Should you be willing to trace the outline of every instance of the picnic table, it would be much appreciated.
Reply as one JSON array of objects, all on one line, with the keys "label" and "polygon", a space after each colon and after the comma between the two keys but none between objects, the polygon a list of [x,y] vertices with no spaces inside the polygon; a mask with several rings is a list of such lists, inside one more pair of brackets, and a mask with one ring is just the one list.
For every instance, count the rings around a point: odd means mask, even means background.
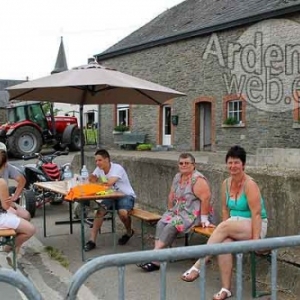
[{"label": "picnic table", "polygon": [[[70,234],[74,233],[73,232],[73,227],[72,204],[75,202],[79,202],[82,206],[80,219],[81,227],[81,247],[82,261],[85,261],[84,248],[85,243],[84,220],[84,201],[94,201],[104,199],[111,199],[113,202],[112,216],[113,228],[115,228],[115,204],[113,200],[125,196],[120,192],[114,191],[110,193],[102,195],[81,196],[71,200],[63,199],[69,203],[69,214]],[[65,196],[68,194],[68,186],[67,181],[51,181],[47,182],[38,182],[33,184],[42,189],[44,195],[45,191],[52,191],[61,194]],[[47,235],[46,230],[46,204],[43,200],[43,223],[44,237],[48,236]],[[114,249],[116,242],[116,234],[114,231]]]}]

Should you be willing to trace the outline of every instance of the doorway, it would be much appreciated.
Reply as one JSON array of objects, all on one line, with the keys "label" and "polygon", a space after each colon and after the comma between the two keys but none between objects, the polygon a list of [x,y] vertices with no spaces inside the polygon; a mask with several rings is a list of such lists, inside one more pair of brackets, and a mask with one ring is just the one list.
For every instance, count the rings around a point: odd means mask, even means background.
[{"label": "doorway", "polygon": [[166,145],[167,146],[171,145],[171,106],[169,105],[165,105],[164,107],[163,105],[163,109],[162,132],[162,145]]},{"label": "doorway", "polygon": [[212,142],[211,132],[212,128],[211,126],[212,122],[212,110],[211,103],[209,102],[201,102],[197,104],[198,108],[199,116],[199,127],[197,131],[198,131],[199,135],[199,146],[198,146],[200,151],[209,151],[211,150]]}]

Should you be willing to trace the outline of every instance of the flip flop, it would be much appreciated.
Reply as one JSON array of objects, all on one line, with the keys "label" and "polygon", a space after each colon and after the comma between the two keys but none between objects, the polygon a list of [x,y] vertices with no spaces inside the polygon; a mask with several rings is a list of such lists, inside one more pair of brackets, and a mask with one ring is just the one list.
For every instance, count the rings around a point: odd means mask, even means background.
[{"label": "flip flop", "polygon": [[140,266],[143,270],[147,272],[151,272],[156,271],[160,269],[160,266],[153,263],[151,262],[147,262],[149,263],[141,264]]},{"label": "flip flop", "polygon": [[231,291],[229,291],[229,290],[225,288],[221,288],[221,289],[218,293],[213,296],[213,300],[224,300],[230,298],[232,295]]},{"label": "flip flop", "polygon": [[[184,273],[183,274],[181,277],[182,280],[188,282],[192,282],[196,280],[198,278],[200,274],[200,270],[198,269],[194,266],[191,267],[191,268]],[[192,277],[189,276],[191,275]]]}]

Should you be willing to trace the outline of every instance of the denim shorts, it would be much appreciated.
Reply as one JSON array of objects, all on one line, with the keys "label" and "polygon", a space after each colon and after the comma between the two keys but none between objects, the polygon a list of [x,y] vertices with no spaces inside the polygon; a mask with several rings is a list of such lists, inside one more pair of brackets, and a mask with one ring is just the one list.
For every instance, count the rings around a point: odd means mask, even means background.
[{"label": "denim shorts", "polygon": [[101,201],[100,203],[98,202],[100,205],[100,209],[103,208],[101,209],[109,210],[113,208],[113,201],[115,204],[115,209],[118,210],[125,210],[129,211],[133,209],[135,201],[135,199],[133,196],[127,195],[125,196],[120,198],[114,199],[106,199]]}]

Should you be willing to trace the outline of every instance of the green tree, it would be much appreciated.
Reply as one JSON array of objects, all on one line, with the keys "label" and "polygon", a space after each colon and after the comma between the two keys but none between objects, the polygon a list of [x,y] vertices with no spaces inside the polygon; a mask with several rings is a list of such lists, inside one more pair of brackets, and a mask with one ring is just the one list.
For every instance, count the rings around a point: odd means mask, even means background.
[{"label": "green tree", "polygon": [[[50,114],[51,114],[51,102],[44,102],[42,105],[43,110],[45,114],[45,115]],[[61,109],[55,108],[53,111],[55,117],[57,115],[60,110],[61,112]]]}]

